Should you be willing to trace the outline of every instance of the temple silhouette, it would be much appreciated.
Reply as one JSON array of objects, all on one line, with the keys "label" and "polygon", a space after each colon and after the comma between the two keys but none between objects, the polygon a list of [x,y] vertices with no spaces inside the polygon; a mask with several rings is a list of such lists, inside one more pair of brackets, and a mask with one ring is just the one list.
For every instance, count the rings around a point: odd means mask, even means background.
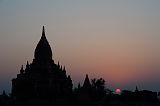
[{"label": "temple silhouette", "polygon": [[69,75],[66,75],[66,73],[65,66],[63,69],[61,65],[60,67],[59,61],[57,65],[52,58],[52,51],[50,46],[47,40],[45,34],[45,30],[43,25],[43,29],[41,38],[38,44],[37,45],[36,49],[35,49],[33,62],[30,64],[27,62],[26,68],[24,70],[22,65],[20,72],[15,79],[12,80],[12,96],[16,98],[17,99],[27,98],[34,97],[48,97],[52,98],[57,97],[63,97],[70,94],[72,91],[72,81]]},{"label": "temple silhouette", "polygon": [[74,88],[73,87],[71,76],[66,74],[66,69],[59,64],[59,62],[56,64],[52,58],[52,51],[48,41],[46,37],[45,32],[44,26],[43,26],[41,39],[40,40],[37,45],[34,54],[34,58],[31,64],[27,61],[26,67],[24,68],[22,64],[22,66],[19,73],[16,78],[12,79],[12,86],[11,95],[7,95],[4,90],[1,96],[0,94],[0,106],[160,106],[160,102],[157,97],[159,97],[158,96],[157,92],[154,92],[146,90],[139,90],[137,86],[134,92],[127,90],[123,90],[120,94],[116,94],[105,86],[105,80],[102,78],[96,79],[98,78],[94,78],[90,80],[88,75],[87,74],[82,85],[79,82],[78,87]]},{"label": "temple silhouette", "polygon": [[22,68],[21,66],[20,72],[17,76],[17,78],[14,78],[12,81],[12,97],[18,101],[33,99],[34,100],[35,98],[42,99],[59,100],[65,100],[69,98],[72,94],[72,81],[70,76],[66,74],[66,69],[59,64],[59,61],[57,65],[52,58],[52,51],[48,41],[45,35],[45,30],[43,25],[42,35],[40,40],[38,43],[34,53],[34,58],[32,63],[30,65],[27,60],[26,68],[24,69],[22,64]]}]

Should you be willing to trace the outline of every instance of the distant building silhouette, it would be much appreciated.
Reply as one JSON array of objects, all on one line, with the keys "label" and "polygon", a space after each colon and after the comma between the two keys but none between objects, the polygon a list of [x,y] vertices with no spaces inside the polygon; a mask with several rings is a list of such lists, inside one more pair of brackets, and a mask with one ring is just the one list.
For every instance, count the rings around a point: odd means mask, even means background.
[{"label": "distant building silhouette", "polygon": [[82,105],[83,106],[87,105],[85,104],[90,104],[91,102],[91,85],[88,75],[86,75],[82,88],[79,83],[78,88],[78,92],[77,97],[78,103]]},{"label": "distant building silhouette", "polygon": [[139,90],[137,86],[136,87],[135,92],[139,92]]},{"label": "distant building silhouette", "polygon": [[65,66],[62,70],[62,66],[59,65],[59,61],[57,65],[52,58],[52,51],[50,46],[45,35],[45,30],[43,25],[42,35],[40,40],[39,43],[38,43],[34,53],[34,58],[32,63],[30,65],[27,60],[27,64],[25,70],[22,65],[20,72],[17,76],[17,78],[14,78],[12,81],[12,97],[16,99],[17,100],[21,99],[34,98],[51,98],[51,99],[68,97],[72,92],[72,81],[70,77],[66,75],[66,71]]},{"label": "distant building silhouette", "polygon": [[88,74],[87,74],[84,81],[83,88],[83,89],[87,89],[85,90],[90,89],[91,89],[91,84],[89,79]]}]

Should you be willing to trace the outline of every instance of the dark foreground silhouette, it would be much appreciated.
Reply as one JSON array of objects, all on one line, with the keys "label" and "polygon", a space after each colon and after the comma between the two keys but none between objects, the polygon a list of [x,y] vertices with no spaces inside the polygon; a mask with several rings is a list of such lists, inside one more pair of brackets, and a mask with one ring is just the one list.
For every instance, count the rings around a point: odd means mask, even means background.
[{"label": "dark foreground silhouette", "polygon": [[19,98],[13,97],[12,95],[8,96],[3,90],[3,94],[0,97],[0,106],[160,106],[160,103],[157,97],[157,93],[155,92],[150,91],[146,90],[140,91],[137,89],[133,92],[132,91],[124,90],[120,93],[122,94],[114,94],[113,91],[109,90],[110,89],[105,89],[104,85],[104,81],[102,78],[95,80],[97,79],[92,79],[90,84],[90,82],[88,76],[86,76],[83,86],[78,85],[78,87],[73,90],[72,90],[71,94],[64,96],[62,96],[54,97],[54,94],[51,98],[49,95],[45,97],[39,96],[34,96]]},{"label": "dark foreground silhouette", "polygon": [[45,33],[44,26],[43,28],[42,35],[40,40],[35,50],[34,57],[34,58],[31,64],[27,63],[25,69],[22,66],[19,73],[16,78],[12,79],[12,90],[10,95],[8,96],[3,90],[3,94],[0,97],[0,106],[160,106],[159,100],[157,98],[157,93],[155,92],[145,90],[141,91],[139,91],[137,87],[135,91],[134,92],[126,90],[123,90],[121,94],[120,95],[116,94],[115,94],[110,90],[105,88],[105,83],[104,79],[101,78],[97,79],[95,78],[91,80],[89,78],[87,74],[84,81],[84,82],[82,86],[79,84],[77,88],[73,89],[72,81],[70,76],[66,74],[66,69],[59,64],[59,61],[57,65],[52,58],[52,51],[50,46],[46,38]]}]

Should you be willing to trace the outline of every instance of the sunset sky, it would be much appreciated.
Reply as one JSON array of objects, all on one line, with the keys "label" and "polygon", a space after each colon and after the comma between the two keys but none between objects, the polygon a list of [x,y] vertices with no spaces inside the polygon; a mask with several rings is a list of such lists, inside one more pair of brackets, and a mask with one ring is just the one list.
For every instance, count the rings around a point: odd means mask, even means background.
[{"label": "sunset sky", "polygon": [[83,82],[86,73],[91,78],[98,78],[103,77],[106,81],[106,86],[112,89],[117,89],[115,88],[134,90],[136,85],[141,89],[147,89],[156,91],[160,91],[160,0],[0,0],[0,92],[4,89],[10,92],[12,78],[15,78],[21,67],[21,65],[26,65],[27,59],[31,64],[33,57],[35,47],[40,39],[43,25],[45,26],[46,32],[46,36],[52,48],[53,58],[56,64],[59,60],[61,65],[65,66],[68,74],[70,74],[75,86],[76,86],[78,82]]}]

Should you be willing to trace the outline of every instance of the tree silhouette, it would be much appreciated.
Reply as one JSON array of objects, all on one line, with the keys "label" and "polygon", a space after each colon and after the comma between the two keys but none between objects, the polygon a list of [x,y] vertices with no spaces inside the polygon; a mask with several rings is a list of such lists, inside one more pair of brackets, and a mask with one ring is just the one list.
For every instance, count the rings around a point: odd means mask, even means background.
[{"label": "tree silhouette", "polygon": [[92,99],[95,100],[99,100],[103,98],[106,94],[105,85],[105,80],[103,78],[97,79],[95,78],[91,80],[91,85],[92,95]]}]

